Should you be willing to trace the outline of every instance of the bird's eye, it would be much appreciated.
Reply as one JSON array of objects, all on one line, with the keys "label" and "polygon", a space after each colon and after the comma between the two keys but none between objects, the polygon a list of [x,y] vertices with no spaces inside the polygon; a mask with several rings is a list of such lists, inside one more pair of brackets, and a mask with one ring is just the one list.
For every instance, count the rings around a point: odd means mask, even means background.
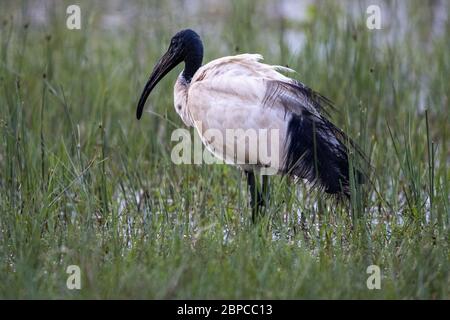
[{"label": "bird's eye", "polygon": [[169,50],[172,54],[178,45],[178,42],[174,40],[172,40],[169,47]]},{"label": "bird's eye", "polygon": [[171,42],[171,46],[175,46],[174,47],[178,46],[178,40],[176,39],[172,39]]}]

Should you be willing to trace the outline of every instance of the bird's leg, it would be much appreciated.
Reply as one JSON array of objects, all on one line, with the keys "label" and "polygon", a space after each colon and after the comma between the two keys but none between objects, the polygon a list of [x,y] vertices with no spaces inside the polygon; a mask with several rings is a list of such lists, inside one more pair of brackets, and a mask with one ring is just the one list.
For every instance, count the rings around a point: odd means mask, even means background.
[{"label": "bird's leg", "polygon": [[267,207],[269,203],[269,176],[267,175],[262,175],[262,206]]},{"label": "bird's leg", "polygon": [[256,223],[256,219],[259,214],[261,205],[263,203],[261,194],[258,189],[256,178],[256,177],[253,171],[247,172],[249,171],[246,171],[247,181],[249,189],[251,196],[250,204],[252,209],[252,221]]}]

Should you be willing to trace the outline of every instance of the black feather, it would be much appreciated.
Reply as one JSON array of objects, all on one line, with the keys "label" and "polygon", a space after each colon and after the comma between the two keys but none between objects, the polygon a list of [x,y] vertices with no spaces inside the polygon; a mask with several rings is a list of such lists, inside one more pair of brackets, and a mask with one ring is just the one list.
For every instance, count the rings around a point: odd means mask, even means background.
[{"label": "black feather", "polygon": [[286,110],[296,114],[301,114],[305,109],[314,114],[321,113],[329,116],[329,110],[335,110],[332,101],[298,81],[296,80],[291,80],[291,82],[286,82],[274,80],[269,80],[266,84],[267,87],[265,96],[263,100],[263,105],[272,106],[275,102],[279,102],[284,106]]},{"label": "black feather", "polygon": [[289,122],[288,129],[287,150],[284,171],[290,175],[308,180],[313,186],[321,189],[330,194],[343,194],[349,197],[349,171],[348,154],[346,146],[334,136],[325,122],[306,114],[300,116],[293,114]]},{"label": "black feather", "polygon": [[[267,89],[263,104],[269,107],[276,102],[281,104],[290,116],[287,133],[286,148],[286,154],[283,171],[287,174],[300,178],[306,179],[314,186],[330,194],[338,196],[343,195],[349,197],[350,193],[349,156],[349,149],[354,150],[356,155],[365,161],[365,156],[356,144],[342,130],[338,128],[326,117],[330,115],[328,110],[334,110],[332,102],[328,99],[296,80],[289,82],[271,80],[267,82]],[[364,174],[359,170],[353,168],[357,182],[363,183]]]}]

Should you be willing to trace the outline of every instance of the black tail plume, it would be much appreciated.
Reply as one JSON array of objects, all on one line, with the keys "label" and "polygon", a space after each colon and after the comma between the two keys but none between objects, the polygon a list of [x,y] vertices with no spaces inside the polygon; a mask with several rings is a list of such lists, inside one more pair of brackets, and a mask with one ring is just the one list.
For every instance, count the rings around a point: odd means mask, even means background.
[{"label": "black tail plume", "polygon": [[[347,138],[344,133],[325,118],[303,111],[303,114],[292,114],[288,127],[285,163],[284,170],[287,174],[296,177],[306,179],[315,187],[322,189],[327,193],[339,197],[343,195],[349,198],[350,194],[349,155],[349,150],[348,146],[357,148],[355,144]],[[364,175],[358,169],[353,169],[356,176],[356,181],[361,183]]]}]

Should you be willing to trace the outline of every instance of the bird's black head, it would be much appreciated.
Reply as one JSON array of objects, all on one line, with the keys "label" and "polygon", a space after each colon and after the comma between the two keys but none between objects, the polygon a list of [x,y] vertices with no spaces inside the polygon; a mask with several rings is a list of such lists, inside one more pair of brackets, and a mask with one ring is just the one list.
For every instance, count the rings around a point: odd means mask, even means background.
[{"label": "bird's black head", "polygon": [[143,91],[138,104],[136,113],[137,119],[141,118],[144,106],[147,99],[152,90],[163,77],[176,66],[183,61],[185,62],[185,68],[183,72],[183,76],[188,83],[190,81],[195,73],[201,65],[203,57],[203,46],[199,35],[191,29],[185,29],[175,34],[172,38],[168,49],[155,66]]}]

